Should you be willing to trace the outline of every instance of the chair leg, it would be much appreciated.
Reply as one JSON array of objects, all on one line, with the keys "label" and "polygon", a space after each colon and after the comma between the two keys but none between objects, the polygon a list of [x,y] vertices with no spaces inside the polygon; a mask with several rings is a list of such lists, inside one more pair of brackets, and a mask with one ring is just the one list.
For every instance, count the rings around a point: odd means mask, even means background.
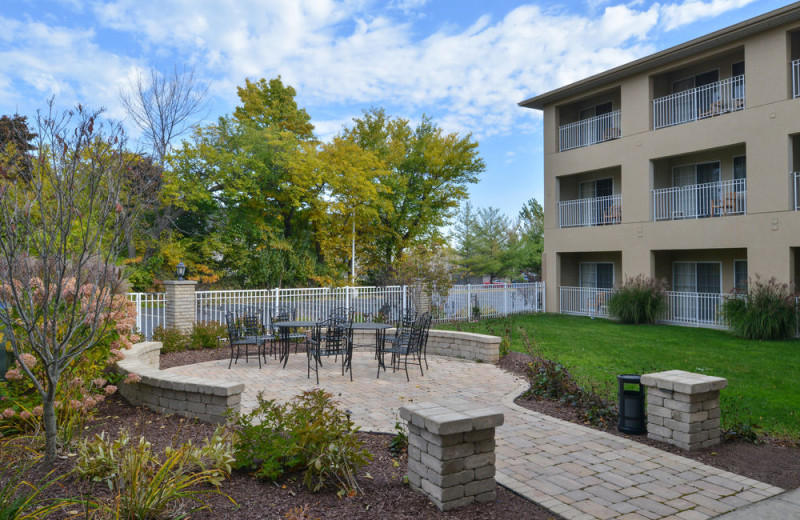
[{"label": "chair leg", "polygon": [[407,378],[407,381],[410,382],[410,380],[408,372],[408,351],[405,355],[405,363],[404,367]]},{"label": "chair leg", "polygon": [[231,369],[233,363],[234,357],[234,348],[232,344],[231,347],[231,353],[229,365],[229,369]]}]

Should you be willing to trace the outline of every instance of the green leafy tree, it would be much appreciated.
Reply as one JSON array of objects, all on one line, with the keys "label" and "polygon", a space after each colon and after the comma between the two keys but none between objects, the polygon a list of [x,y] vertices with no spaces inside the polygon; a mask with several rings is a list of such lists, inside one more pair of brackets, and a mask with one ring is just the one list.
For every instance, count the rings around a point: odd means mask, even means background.
[{"label": "green leafy tree", "polygon": [[456,133],[445,133],[425,115],[414,129],[406,119],[388,117],[383,109],[373,108],[354,120],[352,127],[343,130],[341,137],[357,144],[362,148],[370,151],[383,161],[389,174],[383,182],[388,189],[381,194],[385,203],[377,208],[377,217],[370,230],[375,242],[375,257],[370,261],[371,267],[366,277],[374,282],[386,282],[391,274],[393,264],[402,258],[406,249],[413,245],[436,239],[440,230],[455,214],[461,202],[467,198],[469,184],[478,182],[478,175],[486,168],[483,160],[479,157],[478,146],[471,135],[461,136]]},{"label": "green leafy tree", "polygon": [[26,117],[16,114],[11,117],[4,115],[0,118],[0,177],[5,179],[30,181],[32,162],[30,153],[35,147],[30,143],[38,136],[31,132],[28,126]]},{"label": "green leafy tree", "polygon": [[517,231],[513,246],[516,250],[518,270],[525,274],[530,281],[541,276],[543,244],[543,208],[536,199],[532,198],[525,203],[519,213],[517,221]]},{"label": "green leafy tree", "polygon": [[516,270],[518,261],[515,248],[511,247],[514,241],[514,232],[510,220],[497,209],[492,207],[480,208],[474,213],[468,203],[461,213],[460,223],[457,227],[458,232],[464,233],[459,239],[459,263],[467,273],[475,275],[488,275],[492,282],[497,278],[511,274]]}]

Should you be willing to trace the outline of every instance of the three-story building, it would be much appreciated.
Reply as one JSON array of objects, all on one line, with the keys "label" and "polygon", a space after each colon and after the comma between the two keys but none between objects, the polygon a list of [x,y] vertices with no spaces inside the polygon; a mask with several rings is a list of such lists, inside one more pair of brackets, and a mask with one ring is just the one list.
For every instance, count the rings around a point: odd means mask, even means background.
[{"label": "three-story building", "polygon": [[800,279],[800,86],[800,2],[521,102],[521,106],[543,111],[545,193],[543,276],[547,287],[547,311],[603,315],[611,288],[622,284],[625,278],[641,274],[667,280],[669,309],[666,320],[678,323],[717,324],[717,308],[723,294],[745,290],[750,277],[772,278],[796,286]]}]

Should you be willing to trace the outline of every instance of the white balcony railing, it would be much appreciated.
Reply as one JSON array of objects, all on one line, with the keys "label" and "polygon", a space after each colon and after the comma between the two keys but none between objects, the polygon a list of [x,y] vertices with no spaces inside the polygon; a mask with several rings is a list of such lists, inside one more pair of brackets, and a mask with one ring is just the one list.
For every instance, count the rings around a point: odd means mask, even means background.
[{"label": "white balcony railing", "polygon": [[794,211],[800,210],[800,172],[792,172],[793,180],[794,202]]},{"label": "white balcony railing", "polygon": [[620,109],[609,113],[593,117],[564,125],[559,127],[559,144],[561,152],[571,149],[580,147],[589,146],[621,137],[621,114]]},{"label": "white balcony railing", "polygon": [[[693,326],[715,328],[726,327],[721,313],[721,305],[725,299],[732,296],[728,294],[704,293],[665,291],[666,304],[658,322],[686,326]],[[560,313],[604,317],[608,316],[608,304],[617,289],[602,289],[561,286],[560,291]]]},{"label": "white balcony railing", "polygon": [[559,222],[559,227],[563,228],[570,227],[579,227],[603,225],[620,224],[622,220],[622,199],[621,194],[608,196],[580,199],[558,202]]},{"label": "white balcony railing", "polygon": [[652,190],[653,202],[654,221],[728,216],[746,213],[746,179],[732,180]]},{"label": "white balcony railing", "polygon": [[744,74],[734,77],[655,99],[653,105],[654,129],[682,124],[701,119],[714,116],[733,111],[743,110],[745,106],[745,85]]},{"label": "white balcony railing", "polygon": [[560,289],[560,313],[569,314],[593,316],[607,316],[607,306],[608,302],[615,291],[614,289],[604,289],[580,287],[574,287],[562,286]]},{"label": "white balcony railing", "polygon": [[725,327],[721,312],[721,306],[725,298],[731,296],[726,294],[666,291],[666,305],[661,322],[682,325],[689,325],[705,327]]},{"label": "white balcony railing", "polygon": [[792,60],[792,76],[793,94],[793,98],[797,98],[800,97],[800,59]]}]

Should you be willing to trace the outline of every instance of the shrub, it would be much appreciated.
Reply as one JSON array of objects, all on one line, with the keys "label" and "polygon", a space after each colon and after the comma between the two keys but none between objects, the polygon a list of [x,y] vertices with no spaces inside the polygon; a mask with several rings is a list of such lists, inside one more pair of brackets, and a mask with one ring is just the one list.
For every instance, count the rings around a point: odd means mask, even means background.
[{"label": "shrub", "polygon": [[356,434],[358,430],[354,425],[348,414],[340,410],[330,393],[318,389],[305,392],[295,397],[291,402],[283,404],[258,396],[258,406],[247,414],[233,413],[236,434],[234,444],[236,467],[252,470],[257,477],[274,480],[288,472],[304,470],[303,482],[311,491],[318,491],[330,483],[338,487],[340,495],[351,494],[359,489],[356,479],[356,471],[371,459],[372,455],[364,449]]},{"label": "shrub", "polygon": [[174,328],[167,328],[161,326],[154,328],[152,335],[153,341],[158,341],[162,343],[161,353],[181,352],[189,349],[189,335],[178,329]]},{"label": "shrub", "polygon": [[219,347],[219,343],[218,338],[227,336],[227,331],[224,325],[214,322],[203,323],[195,324],[190,335],[190,342],[193,349],[213,349]]},{"label": "shrub", "polygon": [[653,323],[657,320],[666,303],[664,291],[664,281],[640,275],[634,278],[627,277],[624,283],[611,297],[608,303],[608,312],[625,324]]},{"label": "shrub", "polygon": [[766,282],[761,282],[757,276],[755,282],[751,283],[746,295],[725,300],[722,306],[722,315],[729,325],[731,332],[736,336],[747,339],[764,340],[776,340],[789,338],[794,334],[796,323],[796,308],[794,298],[790,293],[787,284],[779,284],[774,277]]},{"label": "shrub", "polygon": [[79,445],[75,472],[78,476],[94,482],[102,482],[115,492],[109,503],[99,504],[99,508],[110,516],[125,518],[156,519],[185,517],[188,513],[184,511],[186,501],[200,503],[193,511],[208,508],[202,499],[202,494],[219,493],[219,489],[197,488],[198,485],[206,483],[218,486],[230,473],[233,462],[232,449],[221,428],[217,428],[211,439],[205,439],[203,447],[194,447],[190,441],[176,448],[166,447],[163,458],[153,453],[151,445],[143,436],[134,442],[125,430],[113,441],[101,434],[92,440]]},{"label": "shrub", "polygon": [[227,335],[225,326],[214,322],[209,322],[205,323],[196,323],[191,332],[184,332],[178,329],[172,328],[156,327],[153,332],[153,341],[158,341],[162,342],[162,353],[169,353],[190,350],[210,349],[219,347],[218,338]]}]

